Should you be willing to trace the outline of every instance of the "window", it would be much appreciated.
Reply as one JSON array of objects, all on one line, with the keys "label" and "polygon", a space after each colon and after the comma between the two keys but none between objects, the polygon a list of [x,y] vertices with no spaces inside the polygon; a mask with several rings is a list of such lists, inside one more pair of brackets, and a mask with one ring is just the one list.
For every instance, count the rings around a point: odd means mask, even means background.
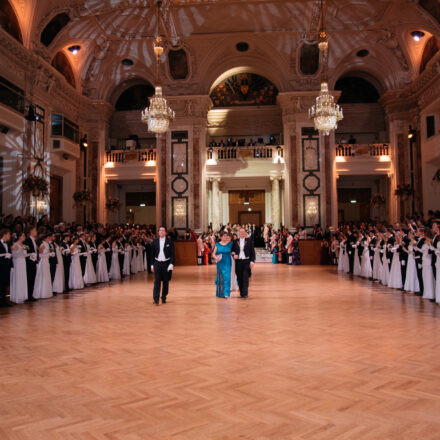
[{"label": "window", "polygon": [[59,114],[52,114],[51,128],[52,132],[52,136],[56,137],[59,136],[66,138],[72,141],[72,142],[79,143],[79,126],[73,122]]},{"label": "window", "polygon": [[426,137],[429,138],[435,135],[435,117],[433,116],[427,116],[426,119]]},{"label": "window", "polygon": [[22,114],[24,114],[24,91],[2,77],[0,77],[0,103],[5,105]]}]

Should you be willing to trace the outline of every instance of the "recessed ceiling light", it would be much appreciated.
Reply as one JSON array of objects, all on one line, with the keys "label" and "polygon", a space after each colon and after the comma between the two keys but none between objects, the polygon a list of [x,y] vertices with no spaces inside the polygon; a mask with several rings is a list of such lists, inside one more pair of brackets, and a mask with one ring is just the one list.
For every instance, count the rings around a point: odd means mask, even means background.
[{"label": "recessed ceiling light", "polygon": [[133,60],[127,58],[122,60],[122,64],[125,66],[132,66],[134,64]]},{"label": "recessed ceiling light", "polygon": [[81,48],[79,45],[73,45],[69,47],[68,46],[68,50],[74,55],[76,55]]},{"label": "recessed ceiling light", "polygon": [[362,58],[367,56],[369,55],[369,51],[366,49],[363,49],[359,50],[356,54],[357,56]]},{"label": "recessed ceiling light", "polygon": [[419,40],[425,36],[424,32],[416,30],[411,32],[411,36],[412,36],[415,42],[421,41]]},{"label": "recessed ceiling light", "polygon": [[245,52],[248,51],[249,47],[249,44],[245,42],[240,42],[236,44],[236,49],[241,52]]}]

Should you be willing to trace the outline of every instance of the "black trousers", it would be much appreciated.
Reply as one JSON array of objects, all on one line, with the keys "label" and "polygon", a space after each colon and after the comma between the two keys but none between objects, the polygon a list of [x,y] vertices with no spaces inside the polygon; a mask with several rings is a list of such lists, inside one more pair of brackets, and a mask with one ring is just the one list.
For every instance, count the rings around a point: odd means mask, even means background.
[{"label": "black trousers", "polygon": [[418,279],[420,288],[418,292],[422,293],[424,292],[423,275],[423,271],[422,267],[419,268],[419,264],[420,262],[420,267],[422,264],[422,258],[416,260],[417,274]]},{"label": "black trousers", "polygon": [[28,294],[28,300],[31,300],[33,297],[33,293],[36,275],[37,265],[37,263],[32,261],[27,258],[26,261],[27,280]]},{"label": "black trousers", "polygon": [[[408,260],[406,259],[402,259],[401,261],[400,259],[401,267],[401,271],[402,281],[403,287],[405,284],[407,270],[407,266]],[[404,262],[404,265],[401,264]]]},{"label": "black trousers", "polygon": [[242,260],[238,259],[235,260],[236,266],[236,273],[239,287],[240,291],[240,296],[244,297],[248,295],[249,278],[250,270],[250,260]]},{"label": "black trousers", "polygon": [[349,273],[353,273],[354,263],[354,259],[355,255],[354,254],[354,250],[350,252],[352,253],[348,253],[349,263]]},{"label": "black trousers", "polygon": [[85,256],[80,256],[80,262],[82,273],[83,277],[85,273],[85,272],[87,257]]},{"label": "black trousers", "polygon": [[124,258],[124,254],[118,254],[118,258],[120,270],[121,277],[122,279],[124,275],[123,274],[123,268]]},{"label": "black trousers", "polygon": [[171,271],[168,271],[167,269],[170,263],[169,261],[161,262],[155,260],[154,265],[154,274],[155,278],[154,281],[153,298],[155,302],[159,302],[161,290],[161,284],[162,286],[162,299],[166,299],[168,294],[168,290],[169,282],[171,278]]},{"label": "black trousers", "polygon": [[10,285],[10,272],[11,268],[5,264],[4,267],[0,267],[0,303],[5,303],[6,301],[6,297],[8,289]]},{"label": "black trousers", "polygon": [[57,265],[57,260],[55,257],[54,261],[51,257],[49,260],[49,261],[51,277],[52,284],[53,284],[55,276]]},{"label": "black trousers", "polygon": [[64,256],[63,254],[64,278],[65,276],[65,290],[67,291],[71,290],[69,288],[69,281],[70,269],[71,257],[70,255]]}]

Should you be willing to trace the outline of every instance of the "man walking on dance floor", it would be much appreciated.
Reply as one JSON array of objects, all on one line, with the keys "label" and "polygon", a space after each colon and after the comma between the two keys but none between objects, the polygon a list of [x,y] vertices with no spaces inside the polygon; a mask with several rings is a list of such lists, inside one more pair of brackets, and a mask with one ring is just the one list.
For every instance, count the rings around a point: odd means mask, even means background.
[{"label": "man walking on dance floor", "polygon": [[241,298],[248,298],[248,291],[250,270],[254,265],[256,256],[253,243],[251,238],[246,238],[246,231],[244,228],[240,228],[238,234],[239,238],[233,242],[232,249],[236,265],[235,269],[237,277]]},{"label": "man walking on dance floor", "polygon": [[174,265],[175,254],[173,241],[167,237],[166,227],[162,226],[159,229],[159,238],[154,238],[152,246],[152,259],[154,263],[151,268],[154,272],[155,279],[154,282],[153,297],[155,305],[159,305],[160,293],[162,283],[162,303],[165,304],[168,293],[168,287]]}]

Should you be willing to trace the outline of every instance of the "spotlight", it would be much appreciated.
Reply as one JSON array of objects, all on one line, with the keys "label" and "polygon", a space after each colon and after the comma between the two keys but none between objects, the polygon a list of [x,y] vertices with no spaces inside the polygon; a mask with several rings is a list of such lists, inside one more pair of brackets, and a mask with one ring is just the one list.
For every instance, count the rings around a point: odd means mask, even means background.
[{"label": "spotlight", "polygon": [[421,38],[423,38],[425,34],[421,31],[416,30],[411,32],[411,36],[412,36],[415,42],[419,42]]},{"label": "spotlight", "polygon": [[79,45],[73,45],[69,47],[68,46],[68,50],[74,55],[76,55],[81,48]]},{"label": "spotlight", "polygon": [[83,138],[81,138],[80,143],[80,147],[82,151],[86,151],[85,150],[88,146],[87,134],[84,134]]},{"label": "spotlight", "polygon": [[411,128],[413,127],[410,124],[408,131],[408,139],[413,140],[415,139],[416,134],[416,130]]}]

